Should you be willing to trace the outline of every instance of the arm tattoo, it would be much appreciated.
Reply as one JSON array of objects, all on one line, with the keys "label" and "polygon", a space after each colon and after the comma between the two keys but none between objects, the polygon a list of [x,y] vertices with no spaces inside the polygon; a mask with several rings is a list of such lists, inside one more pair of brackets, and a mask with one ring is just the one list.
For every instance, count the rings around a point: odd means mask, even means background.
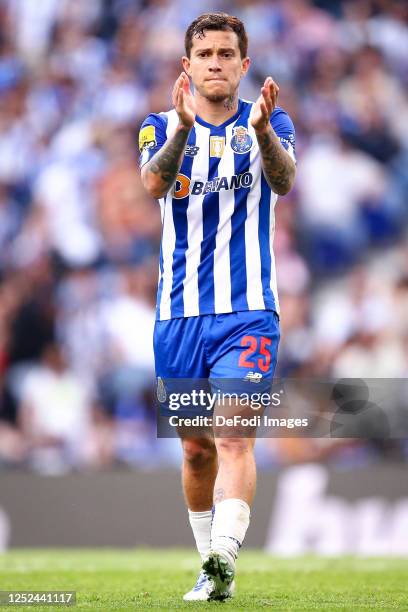
[{"label": "arm tattoo", "polygon": [[214,490],[214,504],[217,503],[221,502],[225,497],[225,492],[223,488],[219,488]]},{"label": "arm tattoo", "polygon": [[166,143],[153,157],[147,165],[147,169],[151,172],[156,175],[162,180],[164,189],[168,190],[175,181],[181,165],[184,151],[188,138],[190,129],[182,127],[177,129],[176,133]]},{"label": "arm tattoo", "polygon": [[295,174],[295,164],[286,152],[270,126],[267,131],[261,134],[257,134],[257,138],[261,154],[264,173],[270,187],[279,195],[285,195],[291,189]]}]

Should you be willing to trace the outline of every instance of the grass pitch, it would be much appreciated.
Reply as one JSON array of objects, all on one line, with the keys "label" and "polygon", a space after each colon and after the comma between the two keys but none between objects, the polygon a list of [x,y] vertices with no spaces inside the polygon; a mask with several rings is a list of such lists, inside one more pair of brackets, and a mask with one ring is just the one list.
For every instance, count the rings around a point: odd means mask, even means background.
[{"label": "grass pitch", "polygon": [[[173,550],[84,550],[69,549],[65,550],[15,550],[0,556],[0,590],[68,590],[77,590],[77,606],[66,609],[77,610],[145,610],[153,608],[164,611],[183,609],[216,610],[259,610],[269,608],[276,610],[321,610],[327,612],[333,610],[408,610],[408,559],[359,559],[351,558],[325,559],[317,557],[305,557],[294,559],[278,559],[257,551],[242,551],[238,563],[237,590],[235,599],[224,603],[188,603],[182,601],[182,595],[193,586],[199,569],[198,554],[191,551]],[[51,606],[23,606],[18,609],[50,610]],[[9,611],[17,606],[0,607]]]}]

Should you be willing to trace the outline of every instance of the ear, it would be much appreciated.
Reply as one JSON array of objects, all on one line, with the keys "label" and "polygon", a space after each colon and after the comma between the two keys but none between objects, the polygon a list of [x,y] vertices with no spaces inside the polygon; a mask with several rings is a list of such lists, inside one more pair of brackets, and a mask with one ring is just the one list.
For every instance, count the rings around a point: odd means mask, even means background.
[{"label": "ear", "polygon": [[190,65],[191,63],[189,58],[185,56],[183,56],[182,59],[182,65],[184,70],[187,74],[190,78],[191,76],[191,72]]},{"label": "ear", "polygon": [[249,69],[251,62],[250,58],[248,57],[247,57],[243,59],[241,63],[241,75],[242,77],[245,76]]}]

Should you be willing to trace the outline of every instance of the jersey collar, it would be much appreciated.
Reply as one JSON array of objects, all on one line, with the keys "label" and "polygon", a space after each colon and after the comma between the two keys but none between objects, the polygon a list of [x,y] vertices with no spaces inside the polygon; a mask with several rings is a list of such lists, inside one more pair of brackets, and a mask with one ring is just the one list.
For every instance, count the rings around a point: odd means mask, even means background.
[{"label": "jersey collar", "polygon": [[220,125],[216,126],[205,121],[197,115],[195,119],[197,123],[205,127],[215,130],[223,129],[227,126],[235,121],[239,117],[243,110],[244,104],[245,104],[243,100],[239,98],[238,105],[238,109],[236,113],[226,121]]}]

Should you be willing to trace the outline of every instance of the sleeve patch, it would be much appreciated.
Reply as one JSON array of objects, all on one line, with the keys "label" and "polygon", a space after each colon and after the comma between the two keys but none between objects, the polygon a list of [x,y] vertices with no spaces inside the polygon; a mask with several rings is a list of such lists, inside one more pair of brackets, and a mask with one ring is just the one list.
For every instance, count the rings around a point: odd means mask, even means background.
[{"label": "sleeve patch", "polygon": [[279,139],[282,145],[286,150],[294,161],[296,162],[295,151],[295,140],[294,136],[291,134],[286,137],[280,137]]},{"label": "sleeve patch", "polygon": [[139,148],[141,152],[146,149],[153,148],[157,146],[156,135],[156,130],[154,125],[148,125],[141,129],[139,136]]}]

